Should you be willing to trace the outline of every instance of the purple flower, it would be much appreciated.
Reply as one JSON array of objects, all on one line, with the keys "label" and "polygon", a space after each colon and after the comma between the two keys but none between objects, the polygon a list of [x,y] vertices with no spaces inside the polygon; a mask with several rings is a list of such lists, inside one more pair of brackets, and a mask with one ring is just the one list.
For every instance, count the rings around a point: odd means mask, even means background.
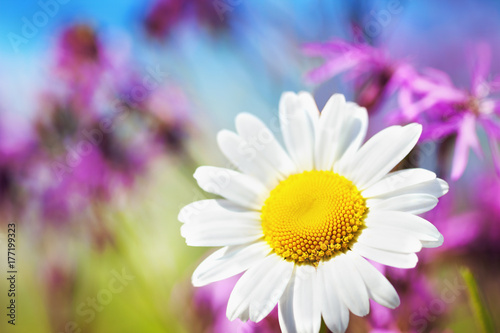
[{"label": "purple flower", "polygon": [[312,70],[306,75],[306,79],[313,83],[322,83],[342,73],[346,72],[346,79],[355,81],[356,100],[358,104],[364,106],[373,111],[380,105],[380,102],[393,93],[398,85],[402,81],[401,77],[405,75],[408,70],[409,65],[403,62],[397,62],[390,59],[386,52],[382,49],[371,46],[367,44],[357,43],[350,43],[340,39],[336,39],[323,43],[308,43],[303,46],[304,53],[309,56],[321,57],[325,59],[324,64],[317,68]]},{"label": "purple flower", "polygon": [[477,134],[477,127],[481,126],[486,132],[497,173],[500,175],[500,153],[498,147],[498,142],[500,138],[500,100],[494,95],[500,91],[500,78],[492,81],[487,80],[491,59],[491,51],[489,45],[482,43],[475,48],[476,54],[470,88],[466,90],[455,86],[448,75],[435,69],[428,70],[421,75],[414,72],[406,77],[406,81],[402,86],[399,92],[399,109],[392,117],[392,121],[403,122],[417,121],[425,124],[421,140],[443,140],[456,134],[456,142],[453,159],[451,178],[455,180],[461,177],[467,165],[469,150],[473,149],[478,156],[482,158],[482,151]]},{"label": "purple flower", "polygon": [[439,228],[445,240],[442,246],[436,249],[432,257],[430,252],[422,251],[421,260],[425,262],[432,262],[435,258],[435,253],[439,253],[445,255],[462,255],[468,252],[471,246],[481,241],[482,224],[480,222],[481,214],[475,205],[465,205],[461,202],[465,200],[470,203],[474,202],[463,197],[463,194],[468,192],[461,190],[457,184],[451,184],[455,187],[451,188],[447,196],[441,199],[435,209],[424,214],[424,218],[434,221],[435,225]]},{"label": "purple flower", "polygon": [[19,121],[6,116],[0,113],[0,154],[0,205],[1,217],[6,221],[19,220],[19,216],[24,212],[28,202],[28,196],[29,192],[27,189],[30,183],[29,175],[31,167],[37,163],[36,154],[36,145],[34,136],[32,131],[27,128]]},{"label": "purple flower", "polygon": [[[102,110],[123,83],[130,80],[131,66],[128,60],[129,48],[127,37],[116,36],[105,44],[101,35],[90,26],[82,24],[74,24],[64,29],[58,37],[53,53],[54,64],[51,70],[52,81],[48,81],[51,85],[49,91],[44,93],[46,99],[56,99],[61,104],[68,105],[76,112],[96,117]],[[120,52],[112,51],[119,48]]]},{"label": "purple flower", "polygon": [[430,305],[439,300],[439,295],[435,293],[432,285],[425,274],[420,270],[399,270],[379,265],[375,266],[384,273],[393,284],[401,298],[401,305],[397,308],[393,310],[388,309],[374,302],[370,303],[371,311],[367,318],[371,328],[370,332],[384,333],[415,332],[432,331],[432,328],[437,327],[447,313],[448,308],[442,301],[438,312]]},{"label": "purple flower", "polygon": [[[500,202],[498,199],[500,196],[500,181],[497,177],[485,177],[478,179],[478,186],[481,190],[481,195],[475,197],[474,202],[477,208],[477,211],[481,213],[481,221],[482,227],[480,241],[478,242],[478,246],[491,252],[496,252],[494,257],[498,258],[500,251]],[[473,219],[470,223],[474,223]]]},{"label": "purple flower", "polygon": [[[224,19],[221,15],[225,10],[232,10],[232,6],[223,2],[220,4],[215,1],[197,0],[157,0],[149,10],[144,20],[144,26],[147,33],[154,38],[160,39],[170,34],[176,26],[184,22],[194,21],[199,24],[203,24],[208,27],[214,29],[221,29],[225,27],[226,23]],[[222,5],[222,8],[217,7]]]},{"label": "purple flower", "polygon": [[178,153],[182,152],[184,140],[187,136],[187,132],[190,125],[190,113],[191,107],[185,92],[179,87],[174,84],[170,83],[159,87],[153,90],[146,100],[143,106],[145,116],[153,119],[150,132],[153,136],[152,140],[156,141],[160,146],[160,148],[165,148],[169,151]]}]

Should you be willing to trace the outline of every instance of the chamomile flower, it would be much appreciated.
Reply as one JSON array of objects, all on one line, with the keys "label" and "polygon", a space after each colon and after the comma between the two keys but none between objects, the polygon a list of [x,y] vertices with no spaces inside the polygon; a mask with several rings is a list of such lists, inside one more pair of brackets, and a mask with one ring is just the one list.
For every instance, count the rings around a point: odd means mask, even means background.
[{"label": "chamomile flower", "polygon": [[349,312],[362,317],[369,313],[369,298],[389,308],[398,307],[400,300],[393,286],[367,259],[397,268],[413,268],[418,261],[416,254],[424,247],[436,247],[442,245],[443,237],[431,223],[415,215],[432,209],[449,186],[430,171],[417,168],[388,173],[413,149],[421,133],[421,125],[415,124],[385,128],[363,144],[368,122],[366,109],[345,101],[343,95],[333,95],[320,113],[311,95],[304,92],[297,94],[287,92],[281,97],[279,115],[286,151],[279,143],[270,129],[254,116],[244,113],[236,117],[236,133],[223,129],[217,138],[221,151],[240,171],[208,166],[199,167],[193,175],[202,189],[225,198],[204,200],[189,204],[180,211],[181,232],[188,245],[221,247],[202,262],[194,272],[192,281],[195,286],[202,286],[244,272],[234,287],[228,302],[227,315],[230,320],[237,318],[259,322],[278,304],[280,326],[283,332],[318,332],[323,318],[329,329],[335,332],[344,332],[348,326]]}]

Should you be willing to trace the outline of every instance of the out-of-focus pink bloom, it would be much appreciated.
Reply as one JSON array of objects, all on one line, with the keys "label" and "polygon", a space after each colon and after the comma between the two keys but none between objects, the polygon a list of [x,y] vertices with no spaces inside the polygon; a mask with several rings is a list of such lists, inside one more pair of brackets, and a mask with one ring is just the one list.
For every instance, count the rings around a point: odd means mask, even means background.
[{"label": "out-of-focus pink bloom", "polygon": [[467,90],[458,88],[454,85],[448,75],[438,70],[428,70],[421,75],[414,72],[407,76],[406,83],[402,85],[398,96],[399,104],[399,109],[393,116],[392,121],[401,122],[417,121],[424,124],[424,130],[420,140],[442,140],[453,135],[457,135],[451,174],[451,178],[455,180],[461,177],[467,165],[469,150],[472,149],[478,156],[482,158],[482,151],[476,131],[478,126],[482,127],[486,132],[497,173],[500,175],[500,155],[498,144],[500,137],[500,98],[493,96],[500,91],[500,80],[487,81],[491,59],[491,51],[489,45],[483,43],[477,46],[474,67],[472,74],[471,85]]},{"label": "out-of-focus pink bloom", "polygon": [[[84,212],[92,203],[109,200],[114,191],[130,186],[137,175],[144,171],[148,158],[148,149],[143,148],[142,144],[128,141],[120,137],[118,133],[101,130],[99,121],[93,121],[79,115],[70,108],[54,105],[52,112],[47,109],[37,117],[35,124],[39,142],[37,154],[39,161],[32,169],[31,178],[35,179],[31,192],[38,200],[42,216],[47,221],[57,223],[68,222],[74,215]],[[123,125],[116,121],[115,126]]]},{"label": "out-of-focus pink bloom", "polygon": [[103,46],[96,33],[89,25],[78,24],[66,28],[61,34],[57,42],[55,50],[56,65],[54,71],[58,78],[64,82],[66,94],[72,95],[73,101],[77,103],[77,109],[86,108],[90,105],[90,101],[96,92],[100,84],[101,79],[107,68],[111,68],[111,64],[104,51]]},{"label": "out-of-focus pink bloom", "polygon": [[183,142],[187,135],[187,131],[190,125],[190,104],[187,97],[181,88],[173,84],[165,84],[151,92],[144,104],[144,110],[152,119],[152,132],[161,147],[166,148],[171,151],[175,151],[179,152],[183,147]]},{"label": "out-of-focus pink bloom", "polygon": [[258,323],[250,322],[242,322],[239,318],[233,321],[229,321],[226,316],[226,309],[228,300],[233,289],[240,276],[240,275],[228,279],[212,283],[204,287],[196,288],[194,297],[197,315],[209,318],[209,327],[203,327],[201,331],[209,333],[225,332],[248,333],[266,333],[279,332],[278,313],[276,308],[265,318]]},{"label": "out-of-focus pink bloom", "polygon": [[[89,151],[81,156],[73,150],[62,156],[60,161],[55,161],[39,166],[38,173],[38,198],[42,215],[45,221],[53,223],[64,223],[70,220],[76,214],[84,212],[92,203],[105,201],[110,199],[112,194],[118,189],[132,184],[134,173],[138,173],[138,170],[120,170],[117,165],[112,165],[98,149],[88,146]],[[70,159],[72,163],[67,163],[66,158]]]},{"label": "out-of-focus pink bloom", "polygon": [[418,270],[399,270],[376,264],[376,267],[385,274],[397,290],[401,300],[400,306],[393,310],[384,307],[375,302],[370,302],[371,311],[367,318],[371,328],[370,332],[389,333],[412,332],[431,332],[433,327],[437,327],[447,313],[447,305],[441,301],[439,309],[435,309],[433,302],[439,301],[439,295],[434,293],[433,287],[422,272]]},{"label": "out-of-focus pink bloom", "polygon": [[469,224],[479,224],[481,228],[475,247],[480,252],[485,252],[490,254],[488,259],[496,263],[500,258],[500,202],[498,198],[500,197],[500,181],[498,178],[494,177],[483,176],[477,180],[477,188],[481,189],[480,194],[474,193],[470,193],[471,199],[478,216],[473,219],[470,219]]},{"label": "out-of-focus pink bloom", "polygon": [[[434,252],[452,254],[463,254],[470,250],[470,246],[481,241],[481,234],[482,226],[480,222],[481,215],[477,208],[470,206],[469,207],[460,204],[461,201],[464,200],[462,191],[452,187],[447,196],[440,201],[436,208],[425,214],[425,218],[431,220],[441,232],[445,240],[442,246]],[[422,251],[421,260],[431,262],[433,258],[427,256],[428,251]],[[467,207],[467,211],[462,208]]]},{"label": "out-of-focus pink bloom", "polygon": [[325,59],[324,64],[317,68],[310,71],[306,76],[307,80],[313,83],[322,83],[342,73],[346,73],[346,79],[355,81],[356,99],[357,103],[368,108],[370,111],[376,109],[379,103],[395,91],[399,82],[401,82],[401,76],[407,73],[409,65],[403,62],[391,60],[384,50],[367,44],[357,43],[352,43],[339,39],[335,39],[331,41],[323,43],[308,43],[303,46],[303,52],[309,56],[321,57]]},{"label": "out-of-focus pink bloom", "polygon": [[7,221],[19,221],[21,216],[25,211],[26,207],[29,203],[29,192],[27,189],[30,183],[30,172],[33,166],[38,162],[36,155],[37,147],[34,134],[26,125],[23,121],[7,114],[0,112],[0,220],[11,223]]},{"label": "out-of-focus pink bloom", "polygon": [[500,179],[491,174],[474,178],[474,186],[481,191],[469,191],[463,184],[457,183],[450,190],[447,196],[442,198],[437,206],[433,210],[426,213],[424,217],[432,221],[442,234],[444,238],[443,245],[431,252],[423,250],[418,259],[425,264],[430,264],[436,260],[436,253],[443,257],[451,257],[472,255],[476,257],[478,253],[488,254],[480,257],[487,261],[495,262],[500,254],[500,203],[498,199],[500,195]]},{"label": "out-of-focus pink bloom", "polygon": [[[198,0],[157,0],[149,10],[144,21],[144,26],[147,33],[152,37],[160,39],[170,34],[173,28],[182,22],[189,21],[196,24],[202,24],[213,29],[220,29],[226,26],[226,19],[221,15],[225,8],[218,9],[216,1]],[[233,6],[222,3],[230,8]]]},{"label": "out-of-focus pink bloom", "polygon": [[58,37],[54,50],[55,63],[50,74],[54,79],[51,83],[54,89],[49,93],[45,92],[45,98],[53,98],[66,101],[63,104],[70,104],[74,111],[89,116],[94,116],[100,112],[106,100],[111,98],[118,86],[127,81],[127,77],[130,73],[129,66],[127,62],[128,52],[128,45],[124,38],[115,38],[113,48],[119,48],[121,52],[116,52],[110,47],[104,44],[101,37],[91,26],[83,24],[75,24],[64,29]]}]

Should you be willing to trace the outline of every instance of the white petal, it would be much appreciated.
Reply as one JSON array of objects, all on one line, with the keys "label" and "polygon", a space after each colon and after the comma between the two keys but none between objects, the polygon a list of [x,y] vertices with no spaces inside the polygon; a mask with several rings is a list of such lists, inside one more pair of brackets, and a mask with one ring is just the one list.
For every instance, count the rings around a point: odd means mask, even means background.
[{"label": "white petal", "polygon": [[320,116],[316,133],[315,146],[315,166],[317,170],[330,170],[338,157],[338,154],[340,137],[345,130],[344,126],[346,117],[350,117],[346,110],[346,104],[344,96],[340,94],[334,94],[327,102]]},{"label": "white petal", "polygon": [[294,276],[295,280],[294,291],[293,308],[297,332],[308,332],[315,333],[319,331],[321,324],[321,318],[320,295],[318,276],[315,267],[308,265],[298,266]]},{"label": "white petal", "polygon": [[225,279],[240,273],[263,259],[272,251],[266,242],[259,241],[249,245],[247,244],[236,246],[225,247],[216,251],[208,257],[197,267],[192,276],[192,282],[195,287],[199,287],[221,280]]},{"label": "white petal", "polygon": [[421,241],[423,247],[428,248],[434,248],[438,247],[442,245],[444,241],[444,239],[443,235],[439,235],[441,236],[436,240],[432,241],[424,240]]},{"label": "white petal", "polygon": [[438,199],[434,196],[427,194],[415,193],[417,194],[407,194],[399,196],[391,197],[387,199],[368,199],[366,202],[367,208],[368,206],[371,211],[380,210],[401,211],[413,214],[420,214],[428,211],[434,208],[438,204]]},{"label": "white petal", "polygon": [[295,277],[296,267],[291,278],[283,294],[278,303],[278,317],[280,326],[282,333],[293,333],[297,332],[296,322],[295,322],[293,305],[295,285]]},{"label": "white petal", "polygon": [[286,92],[281,96],[279,111],[281,127],[285,144],[288,151],[297,168],[297,172],[308,170],[312,170],[314,166],[314,147],[315,125],[316,119],[312,119],[311,116],[314,112],[309,110],[313,107],[310,102],[304,103],[309,99],[302,98],[290,92]]},{"label": "white petal", "polygon": [[260,210],[269,194],[269,190],[255,178],[229,169],[207,166],[202,166],[196,170],[194,177],[197,181],[199,186],[204,190],[211,193],[219,195],[242,206],[256,210]]},{"label": "white petal", "polygon": [[179,214],[179,219],[185,223],[181,228],[181,235],[186,238],[186,243],[191,246],[221,246],[241,244],[250,242],[263,237],[261,225],[260,213],[254,211],[250,211],[234,204],[226,200],[216,199],[210,199],[192,203],[184,207]]},{"label": "white petal", "polygon": [[395,289],[389,281],[384,276],[381,272],[380,272],[363,258],[358,255],[358,254],[351,251],[350,258],[354,263],[362,277],[364,282],[367,287],[368,293],[371,299],[384,306],[393,309],[400,305],[400,299]]},{"label": "white petal", "polygon": [[352,251],[366,258],[388,266],[399,268],[411,268],[415,267],[418,261],[418,257],[413,253],[399,253],[381,250],[365,245],[361,243],[357,242],[352,246]]},{"label": "white petal", "polygon": [[248,243],[264,237],[260,221],[255,219],[247,218],[232,219],[229,217],[225,219],[208,219],[202,223],[186,223],[181,226],[181,234],[186,240],[186,244],[190,246],[220,246],[235,245]]},{"label": "white petal", "polygon": [[225,156],[240,170],[244,173],[253,176],[269,187],[271,189],[277,185],[281,176],[275,168],[274,168],[264,159],[257,153],[256,148],[235,133],[227,130],[223,130],[218,133],[217,137],[218,145]]},{"label": "white petal", "polygon": [[302,108],[305,109],[309,116],[315,129],[317,126],[318,120],[319,122],[320,113],[315,100],[311,93],[310,93],[306,91],[300,91],[297,95]]},{"label": "white petal", "polygon": [[388,251],[406,253],[410,253],[419,252],[422,248],[422,244],[417,238],[410,234],[400,230],[384,228],[367,228],[363,230],[358,238],[358,242],[369,246],[375,248]]},{"label": "white petal", "polygon": [[[358,106],[357,104],[351,102],[347,102],[347,111],[350,116],[346,120],[339,143],[339,152],[338,156],[339,162],[339,166],[346,163],[345,161],[349,161],[359,149],[365,138],[368,126],[368,114],[366,108]],[[335,165],[333,169],[338,169]]]},{"label": "white petal", "polygon": [[406,187],[401,188],[397,190],[383,194],[378,195],[372,198],[383,199],[408,194],[423,193],[431,195],[437,198],[442,196],[447,193],[449,188],[447,183],[441,179],[438,178],[431,180],[414,185]]},{"label": "white petal", "polygon": [[191,203],[182,208],[177,218],[183,223],[203,223],[207,220],[226,219],[250,218],[256,220],[260,220],[260,213],[252,210],[249,210],[224,199],[205,199],[207,200],[202,200]]},{"label": "white petal", "polygon": [[436,174],[432,172],[425,169],[419,168],[415,168],[413,169],[409,169],[396,171],[388,174],[380,180],[369,187],[362,192],[364,197],[374,197],[383,194],[389,193],[396,190],[414,185],[431,180],[436,179]]},{"label": "white petal", "polygon": [[281,179],[290,175],[295,172],[295,166],[293,162],[277,140],[269,128],[258,118],[248,113],[240,113],[236,119],[236,128],[239,134],[246,142],[250,144],[253,150],[248,153],[254,153],[264,160],[281,175],[277,176]]},{"label": "white petal", "polygon": [[334,332],[345,332],[349,322],[349,311],[346,305],[340,300],[340,296],[336,284],[337,275],[343,273],[335,270],[335,265],[330,264],[335,260],[333,259],[327,262],[322,262],[318,267],[318,273],[320,280],[320,288],[323,288],[323,292],[321,296],[321,310],[325,323],[330,330]]},{"label": "white petal", "polygon": [[252,293],[250,305],[250,319],[255,322],[259,322],[267,316],[277,304],[290,280],[294,267],[293,263],[288,262],[276,255],[270,255],[271,262],[270,265],[261,278],[261,284]]},{"label": "white petal", "polygon": [[360,190],[365,189],[379,180],[384,176],[406,156],[415,145],[419,138],[422,130],[422,126],[418,124],[410,124],[404,127],[396,126],[388,127],[375,135],[369,140],[350,158],[345,167],[346,173],[349,179],[353,181]]},{"label": "white petal", "polygon": [[385,228],[399,230],[412,235],[422,241],[437,241],[441,236],[437,228],[428,221],[422,218],[405,212],[389,211],[372,211],[374,212],[369,212],[365,220],[365,223],[368,228]]},{"label": "white petal", "polygon": [[263,319],[276,305],[287,285],[290,279],[293,269],[293,264],[272,253],[259,263],[249,268],[237,282],[232,292],[228,302],[226,315],[230,321],[239,318],[245,321],[247,313],[251,320],[257,322]]},{"label": "white petal", "polygon": [[[365,198],[378,197],[386,197],[390,194],[394,195],[398,195],[410,193],[424,193],[431,194],[437,197],[444,195],[448,189],[446,182],[442,181],[438,182],[434,173],[424,169],[416,168],[414,169],[402,170],[390,173],[374,184],[365,189],[362,193]],[[439,185],[434,190],[432,184]]]},{"label": "white petal", "polygon": [[342,300],[352,313],[358,316],[366,316],[369,312],[369,299],[366,287],[359,273],[350,259],[348,255],[341,254],[331,260],[334,269],[337,273],[336,278],[339,293]]}]

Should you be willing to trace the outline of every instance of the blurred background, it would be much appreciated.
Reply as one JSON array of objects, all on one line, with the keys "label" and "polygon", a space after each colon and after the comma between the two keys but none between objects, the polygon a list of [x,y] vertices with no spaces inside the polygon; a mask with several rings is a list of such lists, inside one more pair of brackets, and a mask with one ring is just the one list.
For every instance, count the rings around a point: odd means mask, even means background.
[{"label": "blurred background", "polygon": [[[0,228],[0,332],[279,332],[276,310],[260,324],[227,321],[224,307],[237,277],[202,288],[192,288],[189,275],[211,249],[187,247],[179,232],[178,211],[187,203],[208,197],[195,184],[192,174],[198,165],[229,166],[216,147],[215,133],[222,128],[234,129],[234,117],[240,112],[252,112],[275,129],[281,92],[305,90],[314,94],[320,109],[332,93],[338,92],[368,108],[370,118],[369,136],[386,126],[417,121],[424,125],[424,134],[418,146],[398,168],[427,167],[450,183],[450,191],[427,217],[446,237],[440,249],[423,249],[417,269],[401,270],[380,267],[397,289],[403,302],[397,310],[388,310],[373,303],[370,315],[364,319],[351,315],[350,332],[493,332],[500,327],[500,160],[500,103],[496,96],[500,88],[500,9],[498,1],[313,1],[173,0],[88,2],[81,0],[3,1],[0,5]],[[16,325],[9,324],[8,243],[15,223]]]}]

